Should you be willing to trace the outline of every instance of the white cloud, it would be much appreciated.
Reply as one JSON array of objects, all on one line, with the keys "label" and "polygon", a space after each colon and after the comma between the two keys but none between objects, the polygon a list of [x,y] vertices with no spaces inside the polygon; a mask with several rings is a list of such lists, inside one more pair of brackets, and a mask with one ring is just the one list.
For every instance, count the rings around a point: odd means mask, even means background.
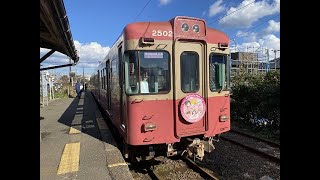
[{"label": "white cloud", "polygon": [[237,30],[236,37],[240,38],[238,37],[243,37],[248,35],[248,32],[244,32],[240,30],[238,32]]},{"label": "white cloud", "polygon": [[[74,41],[75,46],[78,52],[79,57],[79,61],[75,67],[87,68],[92,69],[98,66],[98,61],[104,60],[103,59],[107,54],[107,52],[111,49],[108,47],[104,47],[100,45],[100,44],[96,42],[92,42],[84,44],[83,44],[78,41]],[[54,65],[63,65],[69,63],[69,59],[70,58],[65,55],[58,52],[55,52],[45,60],[41,63],[42,67],[48,67]],[[40,48],[40,58],[48,52],[51,50]]]},{"label": "white cloud", "polygon": [[170,3],[172,1],[170,0],[158,0],[160,1],[160,5],[166,5]]},{"label": "white cloud", "polygon": [[[49,56],[50,57],[55,57],[60,58],[67,57],[67,56],[63,54],[56,51],[54,51],[56,52]],[[44,55],[50,51],[51,51],[51,49],[41,48],[40,49],[40,57],[44,56]]]},{"label": "white cloud", "polygon": [[275,22],[274,20],[270,20],[268,23],[270,24],[268,26],[265,30],[266,33],[279,32],[280,30],[280,22]]},{"label": "white cloud", "polygon": [[209,7],[209,17],[215,16],[217,14],[225,10],[225,8],[222,4],[221,6],[222,0],[219,0],[217,1]]},{"label": "white cloud", "polygon": [[[46,59],[41,64],[44,66],[48,66],[53,64],[58,65],[62,65],[64,63],[68,63],[69,61],[69,57],[61,53],[56,51],[57,52],[55,52]],[[40,58],[50,51],[50,49],[40,48]]]},{"label": "white cloud", "polygon": [[102,47],[99,43],[95,42],[91,42],[86,44],[81,44],[80,42],[76,41],[75,42],[75,46],[78,51],[80,59],[78,63],[79,65],[87,63],[92,64],[97,64],[99,60],[100,61],[105,57],[107,53],[110,49],[109,47]]},{"label": "white cloud", "polygon": [[253,32],[244,32],[240,30],[236,32],[236,37],[239,38],[244,38],[244,41],[250,42],[252,41],[256,41],[258,34],[259,33]]},{"label": "white cloud", "polygon": [[[280,0],[275,0],[271,3],[269,5],[268,0],[266,0],[258,1],[251,4],[252,0],[244,0],[244,1],[240,3],[237,7],[231,7],[227,12],[227,14],[231,14],[229,15],[219,21],[219,24],[223,27],[242,28],[246,28],[250,27],[253,23],[266,16],[274,14],[280,12]],[[236,10],[244,6],[249,5],[237,11]]]},{"label": "white cloud", "polygon": [[265,36],[261,39],[259,39],[259,43],[264,47],[266,47],[270,49],[275,49],[279,50],[280,48],[280,38],[279,38],[272,34],[270,34]]}]

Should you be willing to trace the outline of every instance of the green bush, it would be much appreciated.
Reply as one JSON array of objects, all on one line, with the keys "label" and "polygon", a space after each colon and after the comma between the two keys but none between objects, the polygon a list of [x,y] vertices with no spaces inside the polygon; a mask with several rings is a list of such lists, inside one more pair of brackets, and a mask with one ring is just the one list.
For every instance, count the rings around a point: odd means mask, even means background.
[{"label": "green bush", "polygon": [[61,86],[63,87],[61,88],[56,91],[55,92],[55,98],[60,98],[60,99],[69,97],[68,96],[68,85],[63,85],[65,86]]},{"label": "green bush", "polygon": [[55,96],[55,98],[61,98],[59,99],[66,98],[68,97],[67,93],[56,93]]},{"label": "green bush", "polygon": [[232,119],[237,121],[241,121],[245,123],[252,123],[256,119],[263,118],[268,119],[271,123],[267,126],[273,129],[280,129],[280,73],[276,71],[269,71],[268,73],[252,74],[247,73],[243,71],[241,71],[236,77],[232,79],[233,86],[232,88],[232,92],[231,113]]}]

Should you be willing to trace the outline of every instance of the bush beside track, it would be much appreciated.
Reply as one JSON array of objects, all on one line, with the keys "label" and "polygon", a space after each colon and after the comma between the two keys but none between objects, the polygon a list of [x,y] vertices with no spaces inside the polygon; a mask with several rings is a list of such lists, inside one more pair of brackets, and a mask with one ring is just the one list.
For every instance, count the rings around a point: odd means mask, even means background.
[{"label": "bush beside track", "polygon": [[259,132],[261,136],[272,140],[279,139],[280,133],[280,72],[276,71],[270,71],[266,73],[254,74],[250,74],[244,71],[245,70],[240,70],[239,74],[235,76],[232,80],[232,84],[231,107],[231,116],[232,120],[239,126],[245,127],[250,129],[255,132]]}]

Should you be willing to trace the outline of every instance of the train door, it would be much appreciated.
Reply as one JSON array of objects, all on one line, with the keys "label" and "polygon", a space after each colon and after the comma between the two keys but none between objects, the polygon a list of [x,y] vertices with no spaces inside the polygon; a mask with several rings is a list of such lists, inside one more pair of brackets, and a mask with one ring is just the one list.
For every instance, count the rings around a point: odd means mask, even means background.
[{"label": "train door", "polygon": [[111,89],[110,85],[111,79],[111,71],[110,60],[108,60],[106,64],[107,74],[106,72],[107,76],[107,108],[110,113],[111,107]]},{"label": "train door", "polygon": [[206,105],[205,104],[206,100],[205,87],[205,75],[204,77],[205,69],[205,60],[204,62],[205,55],[204,46],[201,42],[196,42],[176,41],[174,48],[175,63],[174,72],[175,70],[174,78],[174,82],[175,86],[174,90],[175,108],[176,115],[175,116],[175,133],[178,137],[189,136],[194,134],[198,134],[206,131],[206,126],[207,122],[205,114]]},{"label": "train door", "polygon": [[101,87],[101,83],[100,70],[98,70],[98,84],[97,88],[98,96],[98,100],[100,100],[100,95]]},{"label": "train door", "polygon": [[120,96],[120,119],[121,123],[120,127],[125,133],[125,130],[127,125],[126,121],[127,119],[126,115],[127,111],[126,105],[127,107],[127,102],[125,90],[125,79],[124,81],[125,74],[125,70],[124,61],[122,57],[123,56],[122,51],[122,47],[121,45],[118,49],[119,67],[119,78]]}]

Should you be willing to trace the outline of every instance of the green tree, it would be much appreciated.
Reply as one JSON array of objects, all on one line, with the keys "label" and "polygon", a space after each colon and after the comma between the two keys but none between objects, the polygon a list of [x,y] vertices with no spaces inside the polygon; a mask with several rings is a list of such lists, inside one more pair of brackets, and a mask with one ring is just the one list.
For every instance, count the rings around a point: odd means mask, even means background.
[{"label": "green tree", "polygon": [[273,122],[269,126],[275,129],[280,129],[280,73],[276,71],[270,71],[267,73],[250,74],[245,72],[243,69],[240,69],[239,74],[232,79],[233,85],[232,90],[232,94],[231,111],[232,119],[237,121],[241,121],[245,123],[251,123],[253,119],[260,118],[265,118]]}]

